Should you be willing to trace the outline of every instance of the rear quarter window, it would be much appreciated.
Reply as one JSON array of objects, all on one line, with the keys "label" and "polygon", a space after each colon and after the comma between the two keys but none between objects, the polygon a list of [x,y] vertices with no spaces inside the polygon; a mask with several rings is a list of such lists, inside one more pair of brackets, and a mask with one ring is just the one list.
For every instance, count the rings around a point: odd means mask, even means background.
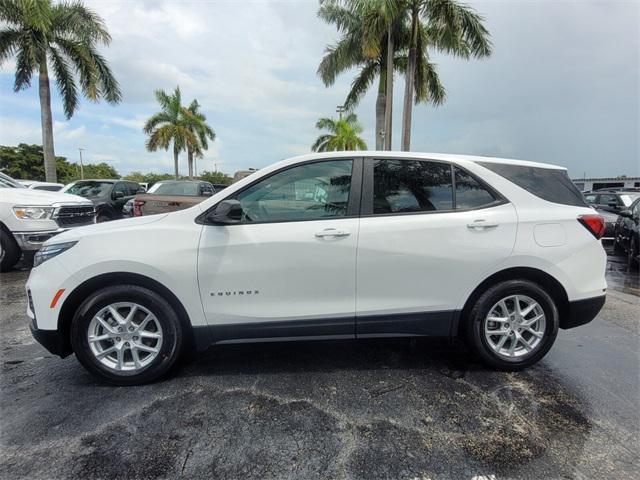
[{"label": "rear quarter window", "polygon": [[479,162],[479,164],[488,169],[512,182],[536,196],[544,200],[554,203],[566,205],[585,207],[589,206],[585,201],[581,193],[570,180],[566,170],[505,164],[486,162]]}]

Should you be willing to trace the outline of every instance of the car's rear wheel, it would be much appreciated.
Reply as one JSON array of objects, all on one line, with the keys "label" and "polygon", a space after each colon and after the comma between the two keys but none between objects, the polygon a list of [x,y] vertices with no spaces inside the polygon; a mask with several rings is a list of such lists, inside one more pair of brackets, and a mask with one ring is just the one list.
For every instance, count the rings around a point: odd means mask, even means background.
[{"label": "car's rear wheel", "polygon": [[73,320],[71,331],[71,343],[78,359],[91,373],[108,382],[119,385],[133,385],[146,383],[156,379],[167,373],[174,364],[181,352],[183,339],[182,327],[176,314],[168,302],[152,290],[132,285],[120,285],[106,287],[94,293],[79,308]]},{"label": "car's rear wheel", "polygon": [[20,259],[22,252],[12,235],[1,229],[0,230],[0,271],[3,272],[9,271]]},{"label": "car's rear wheel", "polygon": [[558,310],[551,296],[539,285],[527,280],[510,280],[498,284],[488,289],[477,299],[468,316],[466,328],[468,342],[484,363],[496,368],[506,370],[518,370],[529,366],[540,360],[549,350],[553,344],[557,335],[559,323]]}]

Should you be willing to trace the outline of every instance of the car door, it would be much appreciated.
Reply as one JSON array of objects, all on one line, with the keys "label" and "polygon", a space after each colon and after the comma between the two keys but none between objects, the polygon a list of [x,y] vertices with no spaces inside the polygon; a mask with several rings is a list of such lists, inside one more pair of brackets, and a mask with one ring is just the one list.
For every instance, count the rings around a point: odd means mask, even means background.
[{"label": "car door", "polygon": [[622,204],[617,194],[600,194],[598,201],[598,207],[606,211],[617,213],[620,209]]},{"label": "car door", "polygon": [[127,186],[125,182],[117,182],[114,186],[112,193],[112,204],[114,209],[119,213],[121,212],[124,205],[129,198],[130,198],[129,193]]},{"label": "car door", "polygon": [[393,159],[373,159],[365,161],[362,206],[357,256],[356,330],[357,336],[394,335],[450,335],[457,315],[456,311],[465,293],[469,293],[486,275],[492,265],[499,263],[509,256],[515,241],[517,219],[514,207],[493,190],[464,169],[445,162]]},{"label": "car door", "polygon": [[210,225],[205,222],[199,246],[198,273],[201,297],[206,317],[216,342],[250,338],[324,336],[352,337],[354,333],[356,244],[358,235],[358,213],[361,159],[334,159],[291,166],[258,180],[227,198],[239,201],[243,210],[242,221],[233,225]]}]

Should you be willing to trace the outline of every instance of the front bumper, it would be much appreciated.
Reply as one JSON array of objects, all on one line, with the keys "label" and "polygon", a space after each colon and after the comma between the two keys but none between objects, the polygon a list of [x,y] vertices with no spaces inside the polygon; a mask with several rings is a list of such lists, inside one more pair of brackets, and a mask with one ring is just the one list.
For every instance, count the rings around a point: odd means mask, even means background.
[{"label": "front bumper", "polygon": [[63,358],[71,354],[71,349],[69,345],[58,330],[41,330],[36,327],[35,320],[30,323],[30,329],[34,338],[39,343],[51,353],[59,356]]},{"label": "front bumper", "polygon": [[595,318],[602,308],[605,303],[606,295],[595,297],[569,302],[569,311],[565,318],[562,318],[560,322],[560,328],[565,329],[573,328],[590,322]]},{"label": "front bumper", "polygon": [[55,230],[36,231],[26,232],[12,232],[17,243],[21,250],[36,251],[41,248],[43,243],[54,236],[67,230],[69,230],[62,228]]}]

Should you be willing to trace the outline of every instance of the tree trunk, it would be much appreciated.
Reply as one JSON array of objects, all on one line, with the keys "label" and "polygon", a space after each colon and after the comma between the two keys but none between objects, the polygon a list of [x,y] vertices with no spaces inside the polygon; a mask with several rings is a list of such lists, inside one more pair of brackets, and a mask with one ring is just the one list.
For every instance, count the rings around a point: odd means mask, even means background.
[{"label": "tree trunk", "polygon": [[44,160],[45,178],[47,182],[57,182],[56,164],[53,141],[52,119],[51,100],[48,72],[46,58],[40,62],[39,73],[39,93],[41,110],[42,143]]},{"label": "tree trunk", "polygon": [[403,110],[402,133],[402,144],[401,149],[404,151],[410,151],[412,112],[414,93],[416,61],[417,26],[418,16],[418,12],[414,10],[412,13],[412,25],[411,36],[406,75]]},{"label": "tree trunk", "polygon": [[392,33],[392,25],[389,23],[387,38],[387,57],[386,61],[387,65],[386,70],[386,95],[385,118],[385,150],[392,150],[392,116],[393,94],[393,75],[394,47]]},{"label": "tree trunk", "polygon": [[384,150],[385,114],[386,99],[385,90],[385,86],[386,78],[385,71],[381,69],[379,81],[379,84],[375,110],[376,119],[375,126],[375,140],[376,150]]},{"label": "tree trunk", "polygon": [[193,151],[190,149],[188,149],[188,175],[190,180],[193,180]]},{"label": "tree trunk", "polygon": [[178,153],[179,155],[178,149],[174,146],[173,152],[174,158],[174,174],[175,180],[178,180],[178,175],[179,177],[178,170]]}]

